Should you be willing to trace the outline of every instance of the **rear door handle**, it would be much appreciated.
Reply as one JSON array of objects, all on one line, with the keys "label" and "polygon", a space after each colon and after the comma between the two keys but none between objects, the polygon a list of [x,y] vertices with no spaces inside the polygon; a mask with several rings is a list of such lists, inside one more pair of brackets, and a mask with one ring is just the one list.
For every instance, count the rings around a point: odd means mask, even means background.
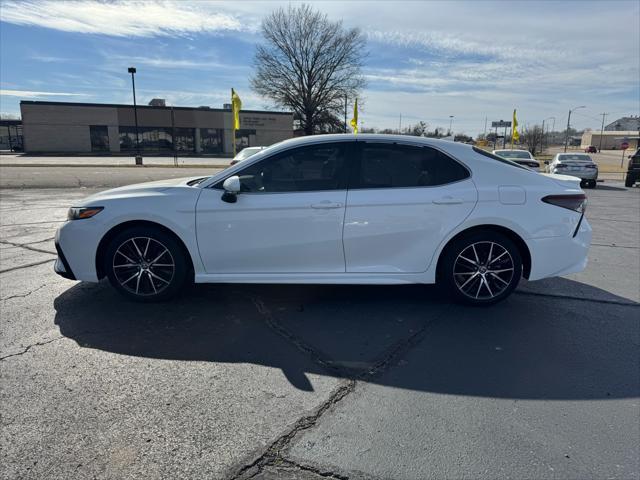
[{"label": "rear door handle", "polygon": [[311,205],[311,208],[318,209],[334,209],[343,207],[342,203],[326,201],[324,201]]},{"label": "rear door handle", "polygon": [[434,204],[445,205],[460,204],[464,203],[463,199],[459,198],[455,198],[450,196],[447,196],[433,201]]}]

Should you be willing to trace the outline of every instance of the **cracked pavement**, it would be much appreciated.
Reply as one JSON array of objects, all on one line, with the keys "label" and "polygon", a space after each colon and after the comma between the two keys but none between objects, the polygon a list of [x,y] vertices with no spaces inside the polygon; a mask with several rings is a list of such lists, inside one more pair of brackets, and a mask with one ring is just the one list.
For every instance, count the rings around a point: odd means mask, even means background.
[{"label": "cracked pavement", "polygon": [[[0,389],[2,478],[219,478],[223,479],[536,478],[638,478],[640,474],[640,256],[640,191],[610,181],[589,192],[588,217],[595,231],[589,266],[584,272],[562,278],[523,283],[510,299],[492,308],[476,309],[447,304],[431,286],[199,285],[169,304],[143,305],[126,302],[104,282],[94,285],[65,280],[52,273],[53,235],[70,206],[102,185],[125,184],[131,169],[110,168],[95,182],[92,168],[74,167],[72,183],[63,179],[65,169],[29,181],[23,169],[0,168]],[[168,176],[161,167],[144,171],[144,178]]]}]

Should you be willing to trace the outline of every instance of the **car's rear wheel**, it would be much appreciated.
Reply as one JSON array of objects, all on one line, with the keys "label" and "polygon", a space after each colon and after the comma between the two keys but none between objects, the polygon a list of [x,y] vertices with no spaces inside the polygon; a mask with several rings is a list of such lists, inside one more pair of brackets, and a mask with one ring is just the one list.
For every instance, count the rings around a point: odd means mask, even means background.
[{"label": "car's rear wheel", "polygon": [[634,186],[636,180],[634,175],[628,174],[627,175],[625,179],[625,186],[628,187],[633,187],[633,184]]},{"label": "car's rear wheel", "polygon": [[471,234],[460,237],[447,247],[440,265],[439,281],[447,290],[457,302],[475,305],[490,305],[505,299],[517,286],[522,275],[522,262],[520,253],[516,245],[506,236],[498,232],[488,230],[475,232]]},{"label": "car's rear wheel", "polygon": [[126,297],[138,301],[148,302],[167,300],[179,292],[186,282],[188,271],[188,263],[183,250],[177,240],[171,235],[157,228],[142,226],[125,230],[114,237],[108,246],[104,260],[104,268],[113,287]]}]

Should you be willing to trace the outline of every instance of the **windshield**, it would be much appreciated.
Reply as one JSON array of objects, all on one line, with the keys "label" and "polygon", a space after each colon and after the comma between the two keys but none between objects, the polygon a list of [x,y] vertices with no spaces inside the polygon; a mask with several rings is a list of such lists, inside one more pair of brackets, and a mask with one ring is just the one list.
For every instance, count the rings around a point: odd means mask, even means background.
[{"label": "windshield", "polygon": [[585,154],[561,154],[557,157],[559,161],[575,161],[592,162],[592,160],[590,156]]},{"label": "windshield", "polygon": [[520,150],[498,150],[500,151],[496,151],[496,154],[502,157],[509,158],[525,159],[529,159],[531,158],[529,152]]}]

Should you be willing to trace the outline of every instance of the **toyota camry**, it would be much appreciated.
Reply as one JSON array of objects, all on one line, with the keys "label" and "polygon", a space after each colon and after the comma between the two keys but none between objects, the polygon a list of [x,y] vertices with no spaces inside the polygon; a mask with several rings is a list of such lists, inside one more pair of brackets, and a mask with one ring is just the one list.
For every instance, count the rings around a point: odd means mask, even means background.
[{"label": "toyota camry", "polygon": [[208,177],[160,181],[117,188],[91,196],[69,209],[67,222],[58,229],[55,240],[58,256],[54,271],[67,278],[95,283],[106,276],[115,289],[129,298],[144,301],[166,300],[179,292],[186,283],[439,284],[457,301],[478,305],[492,304],[509,296],[523,277],[534,280],[577,272],[585,268],[592,230],[585,217],[586,198],[577,178],[563,175],[541,174],[483,150],[465,144],[405,136],[341,134],[304,137],[278,143],[233,166]]}]

